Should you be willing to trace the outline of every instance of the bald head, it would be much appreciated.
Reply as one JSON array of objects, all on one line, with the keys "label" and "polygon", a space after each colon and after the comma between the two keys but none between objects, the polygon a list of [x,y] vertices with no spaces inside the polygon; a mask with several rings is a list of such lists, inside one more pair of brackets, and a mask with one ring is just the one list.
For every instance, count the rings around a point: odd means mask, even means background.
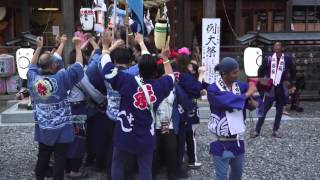
[{"label": "bald head", "polygon": [[45,71],[49,70],[52,66],[54,63],[54,61],[51,54],[47,52],[43,53],[39,58],[39,64],[40,68],[44,70]]}]

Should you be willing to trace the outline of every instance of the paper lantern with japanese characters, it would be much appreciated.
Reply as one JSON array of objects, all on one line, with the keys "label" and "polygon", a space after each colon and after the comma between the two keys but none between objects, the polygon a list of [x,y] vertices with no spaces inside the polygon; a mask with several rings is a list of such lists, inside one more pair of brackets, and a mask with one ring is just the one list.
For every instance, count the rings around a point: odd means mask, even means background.
[{"label": "paper lantern with japanese characters", "polygon": [[80,22],[82,26],[82,29],[85,31],[89,31],[93,30],[95,22],[95,13],[93,9],[89,8],[81,8],[80,11]]}]

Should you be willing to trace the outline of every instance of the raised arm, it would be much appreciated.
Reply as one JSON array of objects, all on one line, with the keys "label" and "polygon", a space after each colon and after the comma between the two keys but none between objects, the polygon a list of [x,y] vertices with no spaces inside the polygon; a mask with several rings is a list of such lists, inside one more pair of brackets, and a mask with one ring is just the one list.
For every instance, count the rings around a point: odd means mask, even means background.
[{"label": "raised arm", "polygon": [[162,48],[162,55],[164,67],[164,70],[166,75],[173,74],[173,70],[171,64],[169,60],[170,46],[169,48],[170,40],[170,35],[167,40],[166,44],[164,48]]},{"label": "raised arm", "polygon": [[202,83],[204,79],[204,75],[206,68],[205,66],[201,66],[198,70],[199,75],[198,80],[198,81]]},{"label": "raised arm", "polygon": [[43,47],[43,38],[42,36],[38,37],[37,37],[36,43],[37,41],[37,47],[36,51],[35,51],[31,61],[31,64],[37,64],[40,54],[41,51]]},{"label": "raised arm", "polygon": [[100,49],[98,44],[96,42],[94,37],[90,37],[89,40],[89,42],[92,46],[94,50]]},{"label": "raised arm", "polygon": [[141,55],[147,54],[151,54],[150,53],[147,48],[144,42],[144,39],[142,34],[138,33],[136,33],[135,36],[135,40],[139,45],[141,49]]},{"label": "raised arm", "polygon": [[64,33],[60,38],[60,43],[57,50],[54,52],[56,53],[61,56],[62,56],[63,50],[67,40],[67,37]]},{"label": "raised arm", "polygon": [[82,65],[83,67],[83,58],[81,48],[81,39],[77,37],[74,37],[73,40],[74,46],[75,44],[76,54],[76,62]]}]

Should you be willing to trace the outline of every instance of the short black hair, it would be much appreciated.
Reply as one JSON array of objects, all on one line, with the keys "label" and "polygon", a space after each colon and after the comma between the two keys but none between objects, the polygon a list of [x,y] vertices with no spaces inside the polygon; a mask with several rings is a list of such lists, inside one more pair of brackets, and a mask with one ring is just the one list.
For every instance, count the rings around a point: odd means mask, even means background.
[{"label": "short black hair", "polygon": [[163,63],[158,63],[157,61],[157,77],[159,78],[165,73],[164,68],[164,67]]},{"label": "short black hair", "polygon": [[131,64],[133,59],[131,51],[127,48],[118,48],[116,49],[111,53],[111,57],[112,61],[116,64]]},{"label": "short black hair", "polygon": [[178,69],[179,71],[184,73],[188,72],[188,65],[189,65],[191,60],[190,57],[191,56],[185,55],[179,55],[177,58],[177,63]]},{"label": "short black hair", "polygon": [[152,56],[149,54],[144,54],[142,57],[142,58],[138,65],[139,67],[139,72],[141,77],[145,79],[155,79],[157,76],[157,58],[156,56]]}]

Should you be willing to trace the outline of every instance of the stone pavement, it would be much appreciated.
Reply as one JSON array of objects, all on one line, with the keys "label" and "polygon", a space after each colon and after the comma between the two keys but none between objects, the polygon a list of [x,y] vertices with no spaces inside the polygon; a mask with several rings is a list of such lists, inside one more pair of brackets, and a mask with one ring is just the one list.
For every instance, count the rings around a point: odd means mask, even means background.
[{"label": "stone pavement", "polygon": [[[262,130],[262,136],[255,139],[248,139],[250,128],[249,125],[247,131],[246,150],[246,162],[243,180],[320,180],[320,115],[319,108],[320,102],[304,102],[305,109],[305,113],[297,115],[295,113],[291,114],[292,120],[282,121],[281,131],[284,135],[284,139],[275,139],[271,137],[272,121],[267,121]],[[22,125],[0,126],[0,180],[29,180],[34,179],[34,175],[33,171],[36,161],[37,145],[33,140],[33,124],[24,124]],[[190,176],[189,180],[204,180],[213,179],[213,164],[212,159],[208,153],[210,140],[210,135],[207,129],[207,123],[202,123],[196,127],[197,131],[198,151],[198,160],[204,164],[199,170],[189,170]],[[105,173],[96,173],[88,169],[90,175],[88,180],[99,180],[105,179]]]}]

